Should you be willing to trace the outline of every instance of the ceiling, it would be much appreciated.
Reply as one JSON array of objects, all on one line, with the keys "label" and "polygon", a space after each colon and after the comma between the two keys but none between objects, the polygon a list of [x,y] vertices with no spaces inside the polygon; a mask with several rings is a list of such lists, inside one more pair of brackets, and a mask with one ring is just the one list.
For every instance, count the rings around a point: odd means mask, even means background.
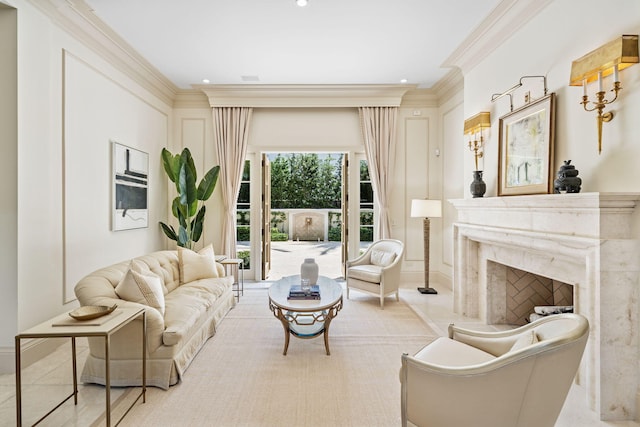
[{"label": "ceiling", "polygon": [[294,0],[86,0],[94,15],[121,37],[136,51],[179,88],[186,89],[205,83],[217,85],[247,84],[414,84],[421,88],[430,88],[450,71],[441,65],[498,5],[499,0],[310,0],[306,7],[298,7]]}]

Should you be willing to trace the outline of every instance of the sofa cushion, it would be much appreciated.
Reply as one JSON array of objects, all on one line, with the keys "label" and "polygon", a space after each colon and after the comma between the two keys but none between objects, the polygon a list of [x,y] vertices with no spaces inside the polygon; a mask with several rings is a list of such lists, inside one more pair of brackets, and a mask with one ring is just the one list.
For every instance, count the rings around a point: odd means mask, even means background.
[{"label": "sofa cushion", "polygon": [[396,253],[394,252],[373,249],[370,256],[371,264],[382,267],[386,267],[392,264],[396,257]]},{"label": "sofa cushion", "polygon": [[382,267],[373,265],[359,265],[348,268],[348,277],[350,278],[357,279],[368,282],[376,283],[380,283],[381,279]]},{"label": "sofa cushion", "polygon": [[167,295],[165,304],[166,308],[164,317],[165,327],[162,337],[163,345],[172,346],[177,344],[182,340],[191,336],[195,330],[200,319],[212,305],[217,298],[215,295],[194,289],[187,286],[181,286]]},{"label": "sofa cushion", "polygon": [[157,309],[163,316],[165,312],[165,298],[161,278],[150,272],[143,274],[133,270],[138,267],[133,266],[126,273],[115,289],[116,294],[122,299],[133,302],[144,304]]},{"label": "sofa cushion", "polygon": [[201,279],[218,277],[218,272],[216,264],[214,251],[212,245],[208,245],[197,253],[189,249],[178,247],[180,285]]},{"label": "sofa cushion", "polygon": [[414,357],[417,359],[433,364],[450,367],[458,367],[481,364],[495,359],[495,356],[474,347],[446,337],[440,337],[420,350]]}]

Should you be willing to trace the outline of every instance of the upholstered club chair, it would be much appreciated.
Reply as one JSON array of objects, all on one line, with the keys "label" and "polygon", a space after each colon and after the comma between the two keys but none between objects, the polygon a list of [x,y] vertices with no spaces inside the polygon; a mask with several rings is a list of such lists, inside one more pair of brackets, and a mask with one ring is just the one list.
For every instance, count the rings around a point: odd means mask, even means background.
[{"label": "upholstered club chair", "polygon": [[481,332],[466,330],[450,325],[448,338],[440,337],[413,356],[403,354],[400,375],[402,425],[437,427],[463,426],[486,427],[553,427],[560,413],[582,357],[589,331],[588,319],[576,314],[559,314],[546,317],[514,330],[499,332]]},{"label": "upholstered club chair", "polygon": [[346,280],[347,300],[351,289],[355,289],[380,297],[380,307],[384,309],[384,298],[388,295],[395,293],[397,301],[399,298],[398,290],[400,279],[401,263],[405,245],[399,240],[385,239],[373,242],[362,255],[355,259],[346,262]]}]

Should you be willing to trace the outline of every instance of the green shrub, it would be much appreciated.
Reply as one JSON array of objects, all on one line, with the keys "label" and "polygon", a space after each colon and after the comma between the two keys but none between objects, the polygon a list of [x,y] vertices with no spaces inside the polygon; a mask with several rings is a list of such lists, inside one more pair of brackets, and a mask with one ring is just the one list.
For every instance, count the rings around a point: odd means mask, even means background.
[{"label": "green shrub", "polygon": [[341,228],[339,227],[330,227],[328,231],[328,240],[331,241],[341,241]]},{"label": "green shrub", "polygon": [[288,239],[288,234],[284,233],[274,232],[272,229],[271,236],[271,241],[287,241]]},{"label": "green shrub", "polygon": [[373,228],[371,227],[365,227],[361,226],[360,229],[360,241],[363,242],[372,242],[373,240]]},{"label": "green shrub", "polygon": [[237,228],[237,238],[236,236],[237,241],[250,241],[250,226],[246,225],[238,225]]},{"label": "green shrub", "polygon": [[246,250],[244,251],[238,251],[237,254],[237,258],[243,259],[244,263],[243,265],[243,269],[246,270],[250,269],[250,251]]}]

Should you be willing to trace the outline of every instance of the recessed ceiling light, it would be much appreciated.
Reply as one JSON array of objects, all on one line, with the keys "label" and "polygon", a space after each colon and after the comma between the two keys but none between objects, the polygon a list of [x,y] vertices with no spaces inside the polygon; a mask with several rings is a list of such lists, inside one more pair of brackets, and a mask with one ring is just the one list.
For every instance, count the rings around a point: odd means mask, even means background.
[{"label": "recessed ceiling light", "polygon": [[404,84],[408,82],[408,80],[406,79],[402,79],[401,78],[400,83]]},{"label": "recessed ceiling light", "polygon": [[259,76],[257,75],[241,75],[241,80],[245,82],[258,82],[259,80]]},{"label": "recessed ceiling light", "polygon": [[208,79],[202,79],[202,83],[207,84],[211,83],[210,82],[210,80]]},{"label": "recessed ceiling light", "polygon": [[296,4],[300,7],[303,7],[307,5],[308,3],[308,1],[306,0],[296,0]]}]

